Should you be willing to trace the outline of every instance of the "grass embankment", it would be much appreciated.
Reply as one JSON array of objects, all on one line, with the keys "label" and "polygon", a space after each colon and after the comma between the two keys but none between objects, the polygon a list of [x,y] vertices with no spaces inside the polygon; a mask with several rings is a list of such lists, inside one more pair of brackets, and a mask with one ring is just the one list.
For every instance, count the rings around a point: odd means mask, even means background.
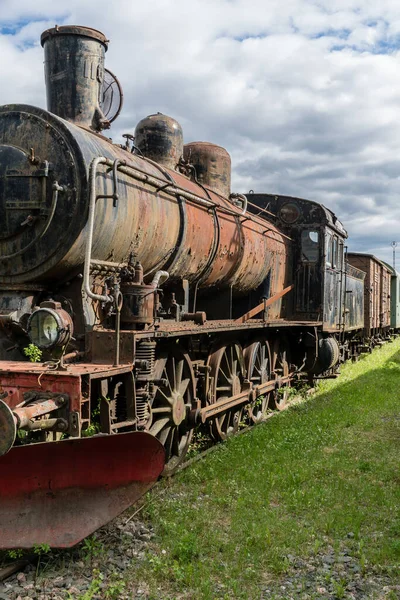
[{"label": "grass embankment", "polygon": [[[151,598],[257,598],[326,597],[349,598],[362,597],[399,598],[393,587],[379,596],[372,595],[362,596],[349,591],[350,579],[384,575],[393,583],[400,583],[397,567],[400,556],[399,476],[398,463],[400,444],[400,339],[355,363],[344,365],[340,379],[323,382],[310,400],[287,411],[265,424],[220,446],[213,454],[176,477],[162,495],[157,491],[144,512],[158,535],[148,552],[147,560],[134,573],[135,579],[147,582]],[[316,596],[306,576],[290,579],[300,564],[307,573],[320,569],[326,586],[316,585]],[[345,563],[349,554],[356,563],[350,574],[345,570],[332,571],[329,565],[336,561]],[[295,587],[282,592],[282,581]]]}]

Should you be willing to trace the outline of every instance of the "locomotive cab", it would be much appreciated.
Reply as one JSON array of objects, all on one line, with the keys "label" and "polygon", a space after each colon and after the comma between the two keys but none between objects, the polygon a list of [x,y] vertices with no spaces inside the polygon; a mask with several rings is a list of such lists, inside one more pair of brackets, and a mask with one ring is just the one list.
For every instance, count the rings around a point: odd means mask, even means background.
[{"label": "locomotive cab", "polygon": [[252,211],[257,207],[269,212],[272,218],[291,240],[292,278],[295,287],[292,303],[287,312],[290,319],[317,322],[322,322],[323,332],[337,332],[342,322],[344,285],[344,245],[347,234],[341,223],[332,212],[322,205],[312,201],[293,197],[263,194],[249,194],[248,199],[254,205]]}]

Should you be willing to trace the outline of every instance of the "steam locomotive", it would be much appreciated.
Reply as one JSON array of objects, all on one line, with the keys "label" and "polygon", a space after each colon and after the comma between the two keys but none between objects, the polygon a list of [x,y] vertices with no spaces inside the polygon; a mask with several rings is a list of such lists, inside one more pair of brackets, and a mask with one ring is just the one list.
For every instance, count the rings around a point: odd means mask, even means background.
[{"label": "steam locomotive", "polygon": [[390,322],[390,281],[398,275],[375,257],[345,253],[346,231],[333,212],[316,202],[279,195],[230,193],[230,155],[219,146],[203,142],[183,143],[182,129],[174,119],[161,114],[150,115],[137,125],[134,138],[127,133],[124,146],[114,144],[101,133],[119,113],[120,84],[103,65],[108,42],[101,32],[86,27],[64,26],[46,30],[40,39],[44,50],[48,110],[24,105],[0,106],[0,325],[0,548],[29,547],[42,542],[57,547],[71,546],[133,503],[162,474],[172,473],[183,460],[196,427],[205,426],[216,441],[235,433],[245,412],[252,423],[262,422],[273,408],[284,408],[289,387],[295,379],[334,376],[340,362],[389,339],[395,324]]}]

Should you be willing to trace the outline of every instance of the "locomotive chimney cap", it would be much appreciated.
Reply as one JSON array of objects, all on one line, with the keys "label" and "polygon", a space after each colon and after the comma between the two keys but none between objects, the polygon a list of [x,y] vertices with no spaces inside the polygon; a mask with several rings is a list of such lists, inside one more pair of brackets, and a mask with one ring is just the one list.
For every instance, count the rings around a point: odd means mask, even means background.
[{"label": "locomotive chimney cap", "polygon": [[60,35],[72,35],[81,36],[96,40],[102,43],[107,51],[109,41],[103,33],[95,29],[87,27],[81,26],[60,26],[56,25],[55,27],[44,31],[41,36],[41,42],[42,48],[46,41],[53,36]]}]

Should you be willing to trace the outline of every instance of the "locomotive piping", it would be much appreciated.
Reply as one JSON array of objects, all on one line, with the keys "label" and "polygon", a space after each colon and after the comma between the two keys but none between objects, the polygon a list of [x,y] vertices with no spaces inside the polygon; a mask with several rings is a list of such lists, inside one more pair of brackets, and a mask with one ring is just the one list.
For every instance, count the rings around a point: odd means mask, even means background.
[{"label": "locomotive piping", "polygon": [[95,157],[90,165],[89,180],[89,187],[90,193],[89,203],[88,228],[84,267],[84,279],[83,284],[84,290],[88,297],[94,300],[107,303],[113,301],[108,295],[102,295],[93,293],[90,288],[90,274],[91,256],[93,236],[94,221],[94,217],[96,201],[96,179],[97,169],[100,164],[106,164],[112,162],[104,157]]},{"label": "locomotive piping", "polygon": [[[208,208],[216,208],[222,212],[235,216],[240,215],[237,211],[232,210],[225,206],[217,204],[182,188],[176,185],[172,185],[165,188],[165,193],[174,197],[179,195],[188,200]],[[132,165],[127,164],[121,166],[118,170],[125,174],[150,185],[157,188],[161,185],[165,185],[165,181],[154,175],[147,174],[144,170]],[[248,220],[255,223],[260,222],[253,216],[248,215]],[[112,167],[114,162],[108,159],[105,159],[105,165]],[[282,240],[276,239],[277,243]],[[280,232],[280,235],[285,235]],[[284,237],[291,239],[287,236]]]},{"label": "locomotive piping", "polygon": [[[104,157],[96,157],[92,162],[90,166],[89,181],[90,196],[89,203],[88,228],[88,235],[85,253],[84,272],[84,280],[83,284],[85,292],[89,298],[105,303],[112,302],[112,298],[107,295],[96,294],[90,290],[90,268],[92,261],[91,254],[93,237],[94,219],[96,200],[100,197],[113,199],[114,203],[118,197],[117,188],[116,172],[119,167],[124,165],[118,159],[113,162]],[[96,196],[96,177],[98,166],[101,164],[111,165],[113,169],[114,179],[114,190],[112,195]],[[169,278],[169,273],[166,271],[158,270],[154,277],[151,285],[157,288],[161,279],[165,280]]]},{"label": "locomotive piping", "polygon": [[247,210],[248,199],[245,195],[237,193],[234,193],[230,194],[229,199],[233,201],[238,200],[242,202],[242,211],[240,215],[240,216],[244,216],[246,214]]},{"label": "locomotive piping", "polygon": [[166,271],[160,270],[158,271],[157,271],[151,283],[151,284],[154,288],[158,288],[160,284],[161,279],[163,284],[169,277],[169,273]]}]

